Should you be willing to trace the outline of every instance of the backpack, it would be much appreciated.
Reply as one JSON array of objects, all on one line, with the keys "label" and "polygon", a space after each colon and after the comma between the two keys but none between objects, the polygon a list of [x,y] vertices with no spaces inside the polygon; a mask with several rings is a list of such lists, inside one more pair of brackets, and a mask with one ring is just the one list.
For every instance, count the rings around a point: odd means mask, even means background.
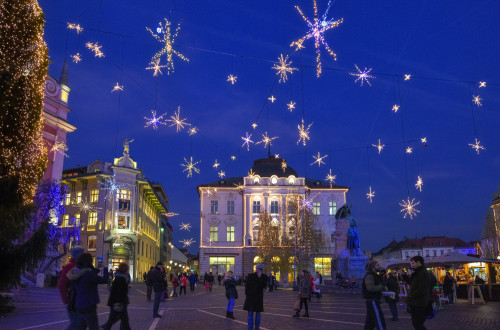
[{"label": "backpack", "polygon": [[67,298],[68,303],[67,308],[69,312],[76,312],[76,285],[75,281],[71,281],[71,283],[68,289],[67,294]]}]

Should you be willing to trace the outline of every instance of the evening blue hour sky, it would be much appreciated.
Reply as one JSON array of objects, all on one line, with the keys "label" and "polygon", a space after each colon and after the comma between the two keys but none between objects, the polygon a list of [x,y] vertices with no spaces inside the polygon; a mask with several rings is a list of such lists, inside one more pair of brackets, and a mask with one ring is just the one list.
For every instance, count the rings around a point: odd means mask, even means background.
[{"label": "evening blue hour sky", "polygon": [[[325,39],[338,56],[337,62],[321,48],[322,76],[316,79],[315,45],[311,39],[304,41],[305,48],[297,52],[289,44],[306,34],[308,27],[294,7],[297,3],[308,18],[313,18],[313,0],[298,1],[111,1],[39,0],[46,17],[45,37],[51,61],[50,74],[58,78],[64,59],[68,59],[71,114],[67,117],[78,129],[67,138],[69,158],[65,160],[65,168],[88,164],[97,159],[111,161],[122,154],[121,140],[136,139],[130,146],[131,156],[150,180],[162,184],[170,200],[170,210],[181,215],[172,218],[175,244],[180,247],[179,240],[192,237],[199,244],[200,204],[196,186],[218,180],[213,164],[217,158],[228,177],[246,175],[255,159],[267,157],[267,149],[252,144],[249,152],[240,146],[247,131],[255,142],[266,132],[279,138],[273,142],[271,153],[278,153],[302,176],[324,180],[330,168],[337,177],[336,184],[350,187],[347,198],[359,227],[362,249],[378,250],[392,239],[430,235],[443,235],[470,240],[480,239],[482,221],[500,182],[500,68],[498,64],[500,25],[497,21],[500,5],[497,1],[368,1],[336,0],[331,6],[328,17],[344,19],[343,23],[325,33]],[[145,28],[155,29],[164,18],[170,18],[174,29],[182,18],[182,27],[173,47],[189,59],[189,64],[174,56],[175,72],[154,77],[146,68],[160,45]],[[177,133],[174,127],[162,126],[156,131],[144,125],[152,110],[172,116],[179,105],[182,118],[200,129],[198,134],[190,137],[186,130]],[[272,66],[280,54],[289,55],[294,67],[299,68],[286,83],[278,83]],[[418,217],[404,219],[399,202],[408,197],[420,201]],[[200,173],[188,179],[179,164],[191,156],[199,163]],[[307,146],[297,145],[299,124],[303,118],[312,125]],[[371,86],[354,82],[355,63],[361,69],[372,68]],[[96,58],[85,46],[87,41],[100,43],[105,58]],[[318,152],[329,155],[321,167],[309,165]],[[79,35],[65,27],[68,22],[80,24],[85,30]],[[477,138],[486,149],[477,154],[469,145]],[[328,0],[317,0],[320,17],[327,7]],[[483,100],[481,108],[472,104],[472,96],[479,94]],[[379,139],[386,146],[379,155],[373,146]],[[192,224],[191,232],[181,231],[178,225],[182,222]],[[110,92],[118,80],[124,87],[124,92]],[[422,193],[415,189],[417,175],[423,179]],[[68,57],[78,52],[83,60],[76,64]],[[372,204],[366,197],[370,184],[375,194]],[[238,77],[235,86],[225,80],[230,73]],[[291,113],[285,105],[291,101],[296,102],[296,109]],[[405,156],[404,145],[412,147],[414,152]],[[401,106],[397,114],[390,110],[395,103]],[[478,88],[478,81],[487,81],[487,88]],[[419,141],[423,136],[428,140],[427,148]],[[412,74],[409,82],[402,79],[403,74]],[[277,99],[274,103],[266,102],[271,94]],[[254,131],[251,126],[254,121],[259,125]]]}]

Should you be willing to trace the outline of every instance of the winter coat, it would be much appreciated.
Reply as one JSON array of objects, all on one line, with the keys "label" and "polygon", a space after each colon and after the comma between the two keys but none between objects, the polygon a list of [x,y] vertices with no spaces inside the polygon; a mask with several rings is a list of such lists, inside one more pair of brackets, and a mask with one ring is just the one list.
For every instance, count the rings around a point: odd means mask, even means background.
[{"label": "winter coat", "polygon": [[310,293],[311,288],[310,277],[308,276],[303,276],[298,278],[298,282],[299,294],[305,294],[309,295]]},{"label": "winter coat", "polygon": [[233,279],[235,278],[225,278],[224,280],[224,284],[226,291],[226,297],[227,299],[234,298],[238,299],[238,293],[236,287],[236,281]]},{"label": "winter coat", "polygon": [[257,273],[252,273],[248,275],[247,280],[245,286],[245,294],[246,296],[243,309],[248,311],[259,312],[263,312],[263,291],[266,287],[268,282],[268,276],[264,274],[261,275],[261,277],[258,277]]},{"label": "winter coat", "polygon": [[70,286],[71,282],[68,278],[67,276],[68,272],[72,270],[76,265],[76,260],[72,257],[71,257],[66,265],[62,268],[58,281],[57,286],[59,290],[63,303],[66,304],[68,303],[68,290]]},{"label": "winter coat", "polygon": [[157,267],[155,267],[155,268],[149,271],[147,277],[151,280],[153,284],[153,288],[154,292],[161,292],[165,290],[166,284],[165,274]]},{"label": "winter coat", "polygon": [[378,300],[382,297],[383,285],[380,278],[376,273],[372,271],[368,271],[365,276],[363,280],[362,291],[363,298],[367,300]]},{"label": "winter coat", "polygon": [[214,282],[214,276],[212,274],[208,274],[207,277],[207,281],[210,282]]},{"label": "winter coat", "polygon": [[320,293],[319,284],[320,286],[320,278],[316,278],[314,281],[314,287],[313,292]]},{"label": "winter coat", "polygon": [[182,276],[180,280],[180,286],[186,287],[187,285],[187,278],[184,276]]},{"label": "winter coat", "polygon": [[388,303],[394,302],[398,302],[399,300],[399,285],[397,280],[394,276],[390,275],[385,285],[387,286],[388,291],[394,292],[395,293],[395,297],[394,299],[389,297],[390,296],[385,296],[385,301]]},{"label": "winter coat", "polygon": [[196,283],[196,276],[195,274],[191,274],[188,278],[189,282],[192,284]]},{"label": "winter coat", "polygon": [[129,304],[128,291],[128,287],[130,280],[128,275],[117,272],[111,288],[111,290],[107,305],[111,306],[116,303]]},{"label": "winter coat", "polygon": [[453,277],[446,276],[444,279],[443,288],[443,292],[444,294],[448,294],[452,293],[453,289],[453,284],[454,286],[455,281]]},{"label": "winter coat", "polygon": [[92,267],[88,268],[75,268],[67,274],[67,278],[75,285],[76,291],[75,309],[79,312],[85,312],[93,310],[100,301],[97,286],[99,284],[106,284],[108,281],[108,276],[107,272],[103,277],[97,275],[98,270]]},{"label": "winter coat", "polygon": [[172,286],[174,289],[178,287],[179,285],[179,280],[175,277],[174,277],[171,282],[172,282]]},{"label": "winter coat", "polygon": [[407,301],[408,305],[412,305],[426,308],[430,298],[430,277],[427,271],[424,266],[420,266],[413,272],[409,281],[410,285],[410,289]]}]

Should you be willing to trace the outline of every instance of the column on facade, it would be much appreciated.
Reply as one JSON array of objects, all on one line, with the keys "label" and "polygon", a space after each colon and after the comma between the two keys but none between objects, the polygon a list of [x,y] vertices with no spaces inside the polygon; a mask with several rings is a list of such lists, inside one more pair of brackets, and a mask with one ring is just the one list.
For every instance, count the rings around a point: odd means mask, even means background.
[{"label": "column on facade", "polygon": [[264,198],[264,211],[267,213],[269,213],[268,203],[269,201],[269,193],[265,193],[263,194]]},{"label": "column on facade", "polygon": [[245,195],[244,198],[244,215],[243,219],[245,228],[246,228],[246,232],[243,246],[249,246],[248,241],[252,238],[250,232],[251,234],[251,224],[252,220],[251,213],[252,212],[251,208],[251,204],[250,195]]},{"label": "column on facade", "polygon": [[288,220],[287,217],[286,197],[286,194],[283,194],[281,198],[281,206],[280,204],[281,210],[280,214],[281,216],[281,220],[280,218],[282,230],[281,231],[281,236],[286,235],[286,225]]}]

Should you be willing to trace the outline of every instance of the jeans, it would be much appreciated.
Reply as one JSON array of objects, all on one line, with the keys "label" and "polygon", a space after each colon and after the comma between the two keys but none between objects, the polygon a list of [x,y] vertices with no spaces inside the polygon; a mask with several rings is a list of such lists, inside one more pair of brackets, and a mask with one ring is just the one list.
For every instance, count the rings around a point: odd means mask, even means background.
[{"label": "jeans", "polygon": [[162,291],[158,291],[160,292],[155,292],[154,301],[153,312],[153,316],[154,316],[158,315],[158,311],[161,298],[162,294]]},{"label": "jeans", "polygon": [[77,328],[78,321],[78,317],[77,313],[72,311],[68,311],[69,324],[66,330],[76,330]]},{"label": "jeans", "polygon": [[77,329],[81,329],[83,330],[87,328],[91,330],[99,330],[97,313],[96,309],[96,305],[91,311],[79,312],[77,312]]},{"label": "jeans", "polygon": [[411,315],[413,328],[417,330],[426,330],[424,323],[426,318],[425,317],[425,307],[410,305]]},{"label": "jeans", "polygon": [[382,312],[379,300],[365,300],[367,311],[365,322],[365,330],[371,329],[386,330],[386,325],[383,313]]},{"label": "jeans", "polygon": [[389,302],[388,304],[392,315],[392,319],[394,320],[398,320],[398,313],[397,309],[396,302]]},{"label": "jeans", "polygon": [[454,302],[453,298],[454,296],[452,291],[451,293],[447,294],[449,300],[449,304],[453,304]]},{"label": "jeans", "polygon": [[186,296],[186,287],[184,286],[180,286],[180,288],[179,297],[181,295],[183,291],[184,291],[184,292]]},{"label": "jeans", "polygon": [[308,298],[300,298],[300,308],[297,312],[297,314],[302,310],[302,306],[305,305],[305,313],[308,314]]},{"label": "jeans", "polygon": [[[254,330],[254,326],[253,328],[254,322],[254,312],[252,311],[248,311],[248,330]],[[259,330],[260,329],[261,313],[259,312],[255,312],[256,316],[255,317],[255,330]]]},{"label": "jeans", "polygon": [[125,304],[122,312],[117,312],[115,311],[111,308],[108,320],[104,326],[103,327],[104,330],[109,330],[111,329],[113,324],[119,320],[121,320],[120,326],[120,330],[131,330],[129,323],[129,319],[127,309],[127,305]]},{"label": "jeans", "polygon": [[193,291],[195,290],[195,283],[190,283],[190,290]]},{"label": "jeans", "polygon": [[227,310],[229,312],[233,312],[234,302],[235,304],[235,298],[233,297],[228,299]]},{"label": "jeans", "polygon": [[177,287],[173,287],[173,292],[172,296],[175,297],[177,297]]}]

